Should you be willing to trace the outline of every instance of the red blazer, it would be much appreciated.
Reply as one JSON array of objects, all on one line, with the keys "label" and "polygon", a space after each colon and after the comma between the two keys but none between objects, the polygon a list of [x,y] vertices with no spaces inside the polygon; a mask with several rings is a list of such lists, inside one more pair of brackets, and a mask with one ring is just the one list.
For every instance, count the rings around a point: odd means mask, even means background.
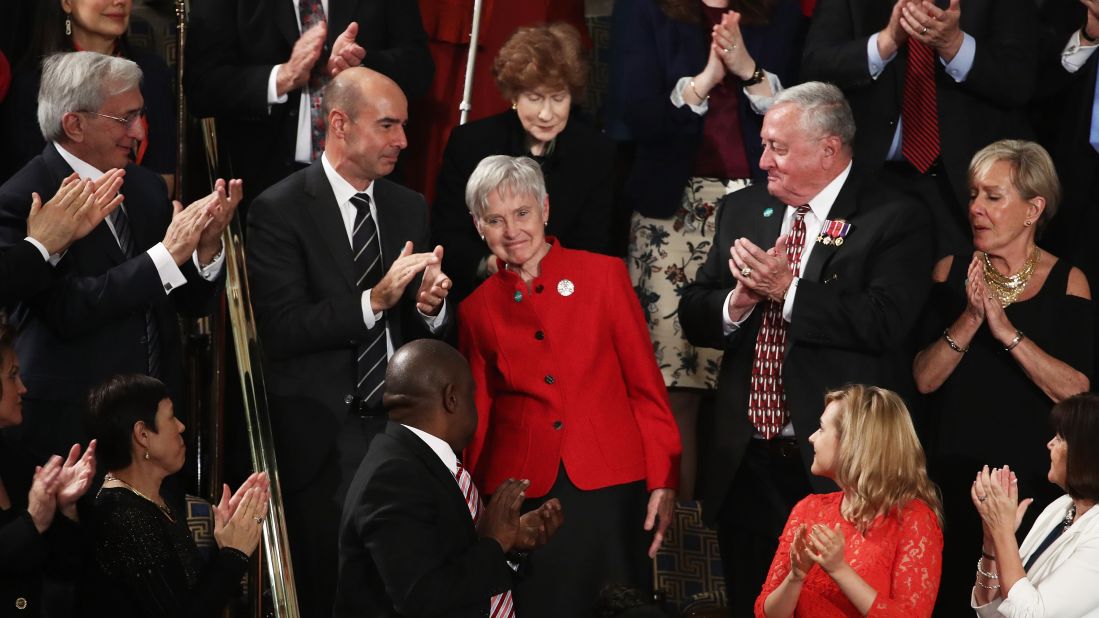
[{"label": "red blazer", "polygon": [[562,247],[550,236],[553,246],[541,263],[541,276],[534,280],[529,291],[519,276],[503,268],[480,286],[459,307],[459,346],[472,368],[479,419],[476,435],[464,453],[464,462],[483,491],[490,494],[507,477],[530,479],[529,497],[541,497],[551,489],[562,461],[572,482],[581,489],[591,490],[645,479],[648,489],[677,488],[681,443],[643,316],[622,260]]}]

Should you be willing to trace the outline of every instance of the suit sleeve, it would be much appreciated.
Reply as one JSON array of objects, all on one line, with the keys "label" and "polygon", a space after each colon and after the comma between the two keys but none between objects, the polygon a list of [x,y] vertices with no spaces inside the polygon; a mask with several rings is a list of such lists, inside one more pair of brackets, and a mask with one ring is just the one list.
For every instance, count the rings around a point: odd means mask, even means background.
[{"label": "suit sleeve", "polygon": [[483,604],[486,608],[490,597],[511,587],[512,574],[500,545],[494,539],[480,538],[459,552],[447,555],[440,552],[437,538],[440,533],[460,534],[453,526],[444,528],[446,522],[438,507],[439,497],[436,481],[423,475],[410,475],[407,469],[410,463],[395,459],[388,461],[377,469],[355,502],[349,502],[351,528],[374,561],[379,575],[396,610],[401,616],[418,617],[440,616],[457,607]]},{"label": "suit sleeve", "polygon": [[44,289],[51,283],[52,269],[35,246],[25,241],[20,241],[0,253],[0,305],[9,305],[31,296]]},{"label": "suit sleeve", "polygon": [[870,74],[866,49],[870,34],[855,33],[855,17],[851,11],[853,0],[819,0],[807,35],[802,62],[801,75],[802,79],[830,82],[845,90],[868,87],[875,83]]},{"label": "suit sleeve", "polygon": [[361,292],[349,292],[341,296],[314,297],[310,293],[311,286],[306,266],[308,258],[307,249],[295,231],[293,223],[286,218],[286,209],[273,201],[268,192],[256,199],[251,208],[247,249],[248,270],[257,321],[265,352],[273,358],[281,359],[329,348],[351,347],[353,341],[368,334],[362,315]]},{"label": "suit sleeve", "polygon": [[980,5],[985,9],[974,16],[967,16],[964,2],[962,8],[961,26],[964,31],[972,23],[975,31],[979,20],[981,30],[974,35],[976,49],[973,65],[965,81],[957,86],[993,106],[1016,108],[1026,105],[1034,94],[1037,74],[1036,38],[1040,34],[1035,26],[1037,18],[1033,0],[999,0]]},{"label": "suit sleeve", "polygon": [[409,98],[416,98],[426,94],[431,85],[434,73],[434,63],[428,47],[428,41],[419,10],[419,3],[407,0],[385,0],[386,30],[389,36],[389,46],[383,49],[372,49],[369,41],[363,41],[361,34],[358,42],[368,50],[363,65],[386,75],[395,80]]},{"label": "suit sleeve", "polygon": [[731,203],[730,197],[725,198],[721,208],[713,243],[702,266],[697,270],[695,280],[685,285],[679,304],[680,322],[686,338],[692,345],[723,350],[735,345],[742,338],[743,329],[736,330],[728,336],[724,334],[722,314],[725,310],[725,300],[736,285],[728,267],[729,251],[735,232],[732,216],[738,205]]},{"label": "suit sleeve", "polygon": [[267,90],[270,73],[276,64],[254,64],[244,62],[241,50],[249,42],[240,40],[235,0],[193,0],[190,9],[184,87],[192,113],[198,117],[211,116],[229,113],[258,114],[266,115],[268,111]]},{"label": "suit sleeve", "polygon": [[[830,347],[851,349],[878,354],[894,349],[910,332],[926,301],[930,288],[929,274],[933,265],[933,244],[931,227],[923,210],[903,202],[894,202],[891,216],[880,218],[887,226],[866,258],[866,279],[855,289],[803,279],[799,280],[788,335],[800,342]],[[873,233],[867,229],[853,229],[852,233]]]},{"label": "suit sleeve", "polygon": [[645,456],[647,487],[650,491],[661,488],[678,488],[681,447],[679,431],[671,412],[665,384],[654,357],[651,340],[638,299],[633,289],[624,264],[618,260],[612,260],[607,289],[607,306],[613,330],[613,339],[618,362],[624,378],[632,412],[640,432]]},{"label": "suit sleeve", "polygon": [[487,437],[489,427],[492,421],[494,398],[490,385],[493,381],[488,374],[496,369],[490,366],[484,354],[484,349],[490,349],[495,342],[487,340],[491,335],[477,331],[476,325],[487,318],[490,312],[482,304],[477,306],[471,304],[480,300],[475,298],[465,301],[461,306],[462,315],[459,320],[459,350],[469,363],[474,383],[474,398],[478,415],[478,423],[474,437],[463,451],[463,464],[472,472],[476,471]]}]

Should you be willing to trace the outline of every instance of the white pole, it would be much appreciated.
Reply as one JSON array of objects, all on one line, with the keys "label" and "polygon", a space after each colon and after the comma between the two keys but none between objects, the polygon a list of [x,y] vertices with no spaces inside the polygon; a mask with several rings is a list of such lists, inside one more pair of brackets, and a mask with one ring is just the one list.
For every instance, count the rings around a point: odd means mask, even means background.
[{"label": "white pole", "polygon": [[471,106],[470,102],[473,84],[473,74],[479,37],[480,21],[482,6],[482,0],[475,0],[474,4],[472,29],[466,66],[466,71],[463,92],[463,98],[459,106],[460,112],[460,124],[464,124],[467,122],[469,113]]}]

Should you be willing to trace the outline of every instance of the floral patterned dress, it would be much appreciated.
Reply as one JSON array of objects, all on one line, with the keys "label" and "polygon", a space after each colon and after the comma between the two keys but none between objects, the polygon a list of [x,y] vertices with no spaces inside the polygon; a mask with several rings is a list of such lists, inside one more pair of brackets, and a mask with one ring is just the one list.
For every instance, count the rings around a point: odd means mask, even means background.
[{"label": "floral patterned dress", "polygon": [[[845,539],[845,559],[859,576],[879,592],[867,616],[907,618],[930,617],[933,610],[940,580],[943,537],[935,514],[923,501],[912,500],[897,512],[877,517],[865,535],[839,514],[843,492],[809,495],[794,507],[782,535],[779,546],[755,608],[756,617],[765,617],[763,607],[766,599],[782,582],[790,570],[790,547],[797,528],[803,524],[810,526],[820,523],[832,528],[838,522]],[[798,618],[853,617],[861,615],[827,573],[815,564],[805,578],[794,616]]]}]

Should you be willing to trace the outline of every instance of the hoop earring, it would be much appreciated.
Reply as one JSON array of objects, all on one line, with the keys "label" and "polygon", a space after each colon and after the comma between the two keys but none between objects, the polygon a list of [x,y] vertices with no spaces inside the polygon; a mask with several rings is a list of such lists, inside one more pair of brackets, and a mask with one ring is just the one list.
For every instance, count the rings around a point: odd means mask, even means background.
[{"label": "hoop earring", "polygon": [[65,23],[65,32],[66,36],[71,36],[72,32],[72,28],[71,15],[66,12]]}]

